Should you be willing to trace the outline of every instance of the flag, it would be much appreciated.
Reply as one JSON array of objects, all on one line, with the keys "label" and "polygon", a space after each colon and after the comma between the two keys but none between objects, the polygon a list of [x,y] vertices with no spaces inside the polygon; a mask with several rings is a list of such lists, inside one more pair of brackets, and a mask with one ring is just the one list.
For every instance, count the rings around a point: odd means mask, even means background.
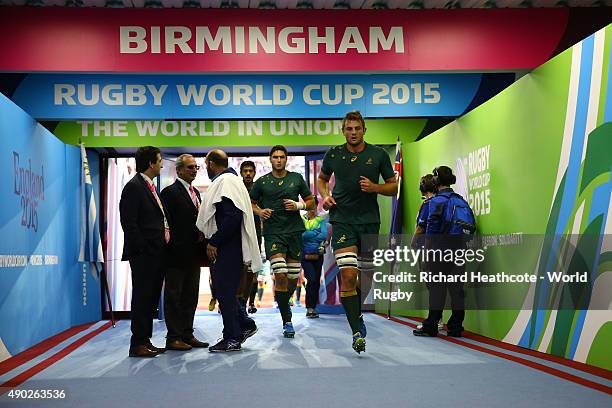
[{"label": "flag", "polygon": [[81,152],[81,232],[80,252],[78,261],[89,264],[91,272],[94,277],[98,278],[102,267],[101,263],[104,262],[101,240],[98,224],[98,219],[93,189],[86,151],[82,142],[80,146]]},{"label": "flag", "polygon": [[[394,169],[398,185],[397,193],[392,199],[392,209],[391,222],[389,234],[389,248],[393,249],[398,244],[396,236],[402,233],[402,203],[400,199],[401,184],[403,169],[403,159],[401,147],[401,143],[398,136],[396,144],[396,151]],[[374,285],[370,283],[371,287],[364,301],[364,305],[374,304],[374,299],[373,295],[374,291]],[[391,274],[396,275],[400,264],[394,261],[391,265]],[[364,284],[362,280],[362,286],[368,286],[368,282]]]},{"label": "flag", "polygon": [[390,230],[389,235],[402,234],[402,225],[403,221],[402,212],[401,189],[401,185],[403,173],[403,158],[401,146],[401,142],[398,137],[396,145],[396,151],[394,167],[398,186],[396,195],[392,199],[392,213]]}]

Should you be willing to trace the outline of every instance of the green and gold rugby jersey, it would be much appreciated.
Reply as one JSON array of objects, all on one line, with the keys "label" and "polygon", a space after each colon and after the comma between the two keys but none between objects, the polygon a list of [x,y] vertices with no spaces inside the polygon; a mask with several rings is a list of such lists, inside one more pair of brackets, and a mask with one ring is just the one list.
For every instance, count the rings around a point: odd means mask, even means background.
[{"label": "green and gold rugby jersey", "polygon": [[303,178],[299,173],[293,172],[287,172],[286,176],[282,178],[275,178],[271,172],[255,180],[250,193],[251,199],[255,200],[260,208],[264,209],[269,208],[274,210],[271,217],[267,220],[262,219],[264,227],[263,232],[264,236],[271,234],[282,234],[294,232],[303,232],[305,229],[299,211],[286,211],[284,207],[283,199],[290,199],[295,201],[299,201],[298,195],[303,199],[312,195],[310,190]]},{"label": "green and gold rugby jersey", "polygon": [[362,192],[360,188],[360,176],[364,176],[377,184],[381,175],[383,181],[395,175],[388,155],[385,150],[377,146],[366,143],[364,150],[358,153],[353,153],[348,150],[345,144],[331,148],[324,156],[321,172],[329,176],[335,173],[335,183],[332,194],[337,204],[330,209],[330,223],[363,224],[380,223],[380,218],[377,200],[377,194]]}]

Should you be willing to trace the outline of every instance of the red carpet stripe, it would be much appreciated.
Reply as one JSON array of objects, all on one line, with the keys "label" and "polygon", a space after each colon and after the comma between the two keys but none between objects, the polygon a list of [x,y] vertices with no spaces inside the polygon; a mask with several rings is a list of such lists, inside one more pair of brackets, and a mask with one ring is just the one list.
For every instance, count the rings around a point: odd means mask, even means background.
[{"label": "red carpet stripe", "polygon": [[[529,349],[486,337],[475,333],[464,331],[463,337],[510,351],[545,360],[569,367],[576,370],[580,371],[612,381],[612,371],[606,369],[567,359],[557,356]],[[425,320],[421,318],[407,317],[409,319],[420,321]]]},{"label": "red carpet stripe", "polygon": [[[504,353],[462,341],[457,338],[455,338],[442,335],[437,338],[482,352],[500,357],[507,360],[513,361],[518,363],[535,369],[567,380],[608,394],[612,395],[612,388],[562,371],[542,364]],[[416,328],[416,325],[393,317],[388,317],[391,321],[414,328]],[[375,313],[381,317],[388,318],[384,315],[379,313]]]},{"label": "red carpet stripe", "polygon": [[475,333],[468,333],[464,337],[511,351],[527,355],[552,362],[572,368],[576,370],[597,376],[608,380],[612,380],[612,371],[583,363],[567,359],[557,356],[525,348],[485,337]]},{"label": "red carpet stripe", "polygon": [[78,339],[60,351],[13,378],[0,385],[0,396],[11,388],[16,387],[20,385],[27,380],[63,358],[94,337],[111,326],[111,322],[107,322],[102,326]]},{"label": "red carpet stripe", "polygon": [[4,361],[0,362],[0,376],[22,365],[43,354],[54,347],[73,336],[93,326],[97,322],[93,322],[73,327],[63,332],[49,338],[16,355],[11,357]]}]

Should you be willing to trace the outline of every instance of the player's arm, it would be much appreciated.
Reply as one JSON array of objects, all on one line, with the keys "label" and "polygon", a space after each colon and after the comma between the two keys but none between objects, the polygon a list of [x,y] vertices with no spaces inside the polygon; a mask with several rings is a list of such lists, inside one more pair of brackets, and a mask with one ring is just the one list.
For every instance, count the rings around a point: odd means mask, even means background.
[{"label": "player's arm", "polygon": [[317,181],[317,183],[318,191],[321,196],[323,200],[327,197],[330,196],[329,189],[329,183],[331,176],[328,175],[320,171]]},{"label": "player's arm", "polygon": [[303,201],[303,203],[294,201],[290,199],[283,199],[284,203],[285,209],[289,211],[308,210],[312,210],[316,209],[313,195],[310,189],[304,180],[302,178],[300,187],[299,194]]},{"label": "player's arm", "polygon": [[267,220],[268,219],[272,216],[273,210],[268,208],[266,209],[261,209],[258,205],[256,200],[252,199],[251,198],[251,202],[252,208],[254,213],[263,219]]},{"label": "player's arm", "polygon": [[323,208],[327,210],[335,205],[336,205],[335,199],[330,195],[329,188],[329,183],[331,176],[326,174],[322,171],[320,171],[317,181],[317,185],[318,191],[322,198],[322,202]]},{"label": "player's arm", "polygon": [[262,210],[257,203],[262,199],[263,192],[261,188],[261,178],[256,180],[249,194],[251,201],[252,208],[254,213],[264,220],[268,219],[272,216],[273,210],[268,208]]},{"label": "player's arm", "polygon": [[311,210],[316,210],[316,206],[315,204],[314,197],[311,193],[311,195],[306,197],[307,198],[303,198],[305,205],[305,209],[306,211]]},{"label": "player's arm", "polygon": [[383,184],[377,184],[378,176],[375,182],[365,177],[360,177],[360,189],[364,192],[380,194],[386,196],[392,196],[397,193],[398,181],[390,160],[386,153],[381,153],[381,158],[380,162],[379,173],[385,181]]},{"label": "player's arm", "polygon": [[395,176],[390,177],[382,184],[375,183],[370,180],[364,176],[360,176],[360,185],[361,191],[370,193],[374,193],[383,195],[388,196],[392,196],[396,194],[398,185],[397,180]]},{"label": "player's arm", "polygon": [[314,199],[315,198],[311,195],[302,200],[305,202],[294,201],[290,199],[283,199],[283,202],[285,210],[290,211],[308,210],[315,209]]},{"label": "player's arm", "polygon": [[305,207],[304,209],[308,211],[309,210],[316,210],[316,205],[314,199],[313,193],[311,191],[309,187],[306,183],[302,178],[302,181],[301,186],[299,194],[303,201],[304,201]]},{"label": "player's arm", "polygon": [[387,179],[386,179],[384,184],[378,184],[378,189],[379,189],[378,193],[387,196],[393,196],[397,194],[398,185],[397,178],[394,176]]},{"label": "player's arm", "polygon": [[259,216],[261,211],[261,210],[256,201],[252,199],[251,200],[251,205],[254,213]]}]

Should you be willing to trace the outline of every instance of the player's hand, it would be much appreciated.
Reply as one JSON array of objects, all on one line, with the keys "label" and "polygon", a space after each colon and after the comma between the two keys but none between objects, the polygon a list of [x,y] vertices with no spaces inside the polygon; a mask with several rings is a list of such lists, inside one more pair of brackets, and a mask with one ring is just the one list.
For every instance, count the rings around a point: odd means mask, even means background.
[{"label": "player's hand", "polygon": [[212,245],[209,243],[207,246],[207,255],[210,260],[214,262],[216,260],[217,254],[217,247]]},{"label": "player's hand", "polygon": [[332,196],[327,196],[323,201],[323,207],[325,210],[329,210],[332,207],[336,205],[336,201],[335,200]]},{"label": "player's hand", "polygon": [[360,176],[360,180],[359,182],[361,191],[364,192],[371,193],[375,193],[375,186],[378,186],[370,180],[364,176]]},{"label": "player's hand", "polygon": [[297,202],[290,199],[283,199],[284,206],[285,210],[290,211],[295,211],[299,210],[298,204]]},{"label": "player's hand", "polygon": [[272,215],[273,211],[272,209],[267,208],[261,210],[259,216],[265,220],[269,219]]},{"label": "player's hand", "polygon": [[292,200],[288,199],[283,199],[284,206],[285,210],[292,211],[298,210],[297,209],[296,203]]}]

